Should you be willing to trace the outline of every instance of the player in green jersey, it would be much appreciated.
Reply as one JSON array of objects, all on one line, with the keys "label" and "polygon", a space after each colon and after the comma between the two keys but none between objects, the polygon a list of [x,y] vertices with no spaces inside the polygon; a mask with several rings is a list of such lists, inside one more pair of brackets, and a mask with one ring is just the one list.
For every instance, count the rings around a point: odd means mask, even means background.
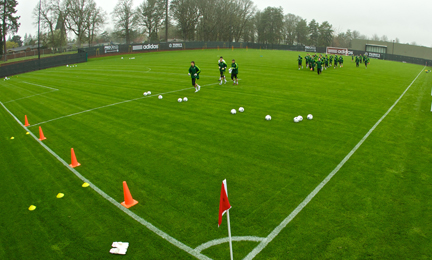
[{"label": "player in green jersey", "polygon": [[369,60],[369,59],[365,54],[364,58],[365,68],[367,69],[368,64]]},{"label": "player in green jersey", "polygon": [[310,69],[311,71],[315,71],[315,59],[313,58],[311,58],[309,62],[310,62]]},{"label": "player in green jersey", "polygon": [[220,74],[220,79],[219,77],[220,82],[219,85],[222,85],[223,80],[225,81],[225,85],[227,83],[226,76],[225,78],[224,72],[226,71],[227,65],[222,56],[221,56],[219,60],[218,59],[218,63]]},{"label": "player in green jersey", "polygon": [[197,83],[198,78],[199,80],[199,75],[201,71],[199,67],[197,65],[196,67],[194,60],[193,62],[192,60],[191,65],[188,71],[188,75],[190,75],[192,80],[192,84],[195,88],[195,92],[198,92],[200,90],[200,86]]},{"label": "player in green jersey", "polygon": [[329,60],[329,65],[332,66],[333,59],[333,55],[330,55]]},{"label": "player in green jersey", "polygon": [[320,58],[319,58],[316,64],[317,64],[317,71],[318,75],[320,75],[322,71],[322,63]]},{"label": "player in green jersey", "polygon": [[341,69],[343,66],[343,57],[341,54],[339,57],[339,62]]},{"label": "player in green jersey", "polygon": [[301,55],[298,55],[298,70],[300,70],[300,67],[303,68],[302,61],[302,59]]},{"label": "player in green jersey", "polygon": [[324,64],[325,70],[328,68],[329,64],[329,60],[327,56],[327,54],[324,59]]},{"label": "player in green jersey", "polygon": [[238,65],[233,58],[232,62],[231,69],[230,67],[231,78],[233,81],[234,82],[233,85],[238,85],[238,76],[237,78],[238,72]]},{"label": "player in green jersey", "polygon": [[358,54],[355,58],[356,67],[359,67],[360,58]]},{"label": "player in green jersey", "polygon": [[334,60],[334,68],[336,68],[338,63],[338,57],[339,56],[335,55]]}]

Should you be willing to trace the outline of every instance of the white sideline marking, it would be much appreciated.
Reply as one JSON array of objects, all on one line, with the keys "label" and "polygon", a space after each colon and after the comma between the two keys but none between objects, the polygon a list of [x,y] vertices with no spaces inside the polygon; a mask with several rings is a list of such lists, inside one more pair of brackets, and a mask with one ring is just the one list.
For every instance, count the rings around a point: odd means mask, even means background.
[{"label": "white sideline marking", "polygon": [[[53,151],[41,141],[31,132],[29,131],[30,135],[38,142],[51,154],[79,178],[84,182],[89,183],[91,188],[104,198],[110,202],[135,220],[146,227],[153,232],[177,247],[192,255],[201,260],[211,260],[211,258],[201,254],[201,253],[182,243],[156,227],[150,223],[123,206],[92,183],[73,168],[69,166],[69,164],[61,158]],[[0,103],[3,107],[25,130],[28,130],[17,118],[14,114],[6,108],[1,101]]]},{"label": "white sideline marking", "polygon": [[44,88],[53,89],[51,90],[56,90],[57,92],[58,89],[53,88],[41,85],[28,82],[24,81],[21,82],[24,83],[37,86]]},{"label": "white sideline marking", "polygon": [[379,120],[375,124],[366,134],[356,145],[345,157],[327,177],[294,209],[294,211],[287,217],[262,241],[243,259],[246,260],[251,260],[267,246],[287,225],[314,197],[331,179],[343,166],[370,135],[392,110],[398,103],[416,80],[424,69],[424,67],[420,73],[417,76],[405,90],[395,102]]},{"label": "white sideline marking", "polygon": [[[103,108],[104,108],[130,102],[133,101],[141,99],[153,97],[158,97],[156,96],[161,95],[188,90],[193,88],[195,87],[188,87],[190,88],[186,88],[167,92],[155,94],[153,95],[136,98],[134,99],[126,100],[119,102],[90,109],[71,114],[52,119],[34,124],[33,124],[28,127],[31,127],[39,125],[58,120],[64,118],[84,113],[89,112]],[[210,83],[212,84],[203,85],[200,87],[215,85],[220,83]]]},{"label": "white sideline marking", "polygon": [[[217,245],[224,243],[228,243],[230,238],[226,237],[225,238],[217,239],[204,243],[194,249],[196,251],[200,253],[201,252],[206,249],[211,247]],[[260,237],[248,236],[234,236],[233,238],[232,236],[232,241],[247,241],[260,242],[264,240],[265,238]]]}]

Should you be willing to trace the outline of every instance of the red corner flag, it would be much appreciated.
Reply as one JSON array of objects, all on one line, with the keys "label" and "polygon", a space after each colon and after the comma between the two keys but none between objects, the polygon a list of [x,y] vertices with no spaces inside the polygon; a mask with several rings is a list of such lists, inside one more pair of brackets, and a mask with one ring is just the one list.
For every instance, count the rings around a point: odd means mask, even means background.
[{"label": "red corner flag", "polygon": [[231,208],[228,198],[227,189],[226,180],[227,179],[223,180],[222,185],[220,198],[219,215],[219,219],[218,226],[220,226],[222,222],[222,217],[225,212]]}]

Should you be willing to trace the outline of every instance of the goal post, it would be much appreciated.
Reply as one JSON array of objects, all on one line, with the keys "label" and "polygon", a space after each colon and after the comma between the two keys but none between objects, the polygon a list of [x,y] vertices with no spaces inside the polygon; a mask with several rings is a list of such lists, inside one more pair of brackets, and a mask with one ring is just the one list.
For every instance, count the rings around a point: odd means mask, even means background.
[{"label": "goal post", "polygon": [[341,55],[343,55],[348,56],[349,54],[348,48],[332,47],[326,47],[326,54]]}]

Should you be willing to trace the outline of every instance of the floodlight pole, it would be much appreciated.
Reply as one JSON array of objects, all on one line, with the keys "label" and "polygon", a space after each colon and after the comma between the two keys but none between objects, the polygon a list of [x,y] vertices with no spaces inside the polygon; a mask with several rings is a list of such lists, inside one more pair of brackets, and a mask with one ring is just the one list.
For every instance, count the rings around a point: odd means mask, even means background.
[{"label": "floodlight pole", "polygon": [[40,21],[41,5],[41,0],[39,0],[39,8],[38,23],[38,54],[39,68],[40,70]]},{"label": "floodlight pole", "polygon": [[166,24],[165,23],[166,27],[166,29],[165,36],[167,44],[168,42],[168,8],[169,0],[166,0],[166,22],[165,20]]},{"label": "floodlight pole", "polygon": [[392,56],[394,53],[394,48],[395,40],[393,40],[393,45],[392,52]]}]

